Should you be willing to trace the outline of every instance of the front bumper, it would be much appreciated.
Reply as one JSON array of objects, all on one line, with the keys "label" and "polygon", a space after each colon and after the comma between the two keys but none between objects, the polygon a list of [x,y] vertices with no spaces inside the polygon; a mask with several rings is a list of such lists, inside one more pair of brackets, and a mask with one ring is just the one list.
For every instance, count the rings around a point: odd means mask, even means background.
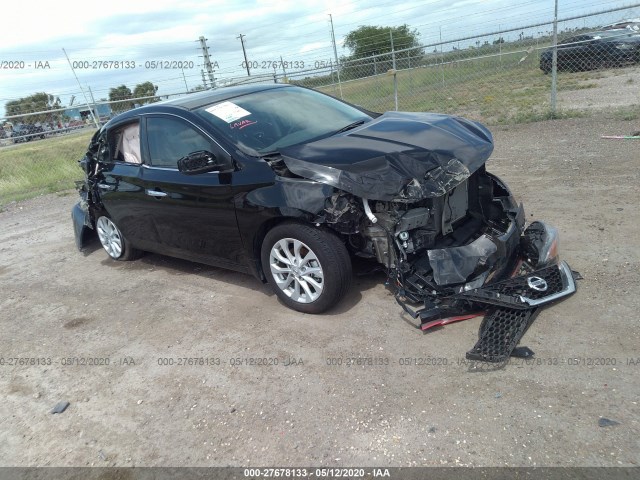
[{"label": "front bumper", "polygon": [[[435,256],[429,255],[433,269],[432,278],[417,272],[405,280],[405,287],[396,298],[405,311],[421,322],[420,327],[423,331],[450,323],[484,315],[477,344],[467,354],[467,359],[495,363],[506,362],[510,355],[514,355],[518,343],[537,315],[541,307],[573,294],[577,290],[574,274],[566,262],[557,260],[558,238],[556,229],[541,222],[534,222],[520,236],[519,222],[515,221],[504,235],[486,237],[492,241],[483,243],[497,248],[470,248],[475,242],[466,247],[442,250],[447,255],[438,255],[438,260],[447,259],[447,264],[433,262]],[[403,300],[418,301],[424,303],[424,308],[414,311]],[[491,267],[475,277],[469,273],[484,264]],[[438,278],[437,273],[438,268],[449,275]],[[415,279],[423,279],[422,285]]]}]

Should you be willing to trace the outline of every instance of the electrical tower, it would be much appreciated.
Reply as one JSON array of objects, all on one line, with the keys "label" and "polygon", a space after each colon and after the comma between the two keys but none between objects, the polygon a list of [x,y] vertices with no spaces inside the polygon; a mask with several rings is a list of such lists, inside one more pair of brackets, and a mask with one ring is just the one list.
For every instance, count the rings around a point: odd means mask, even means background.
[{"label": "electrical tower", "polygon": [[206,70],[208,75],[211,88],[216,88],[216,83],[214,73],[209,54],[209,50],[206,42],[207,40],[204,36],[200,36],[199,39],[204,61],[204,66]]}]

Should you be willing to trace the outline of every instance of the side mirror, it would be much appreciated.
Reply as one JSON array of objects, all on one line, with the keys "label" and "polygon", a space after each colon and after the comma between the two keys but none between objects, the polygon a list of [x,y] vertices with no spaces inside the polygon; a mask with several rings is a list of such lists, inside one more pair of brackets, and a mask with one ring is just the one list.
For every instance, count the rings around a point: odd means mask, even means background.
[{"label": "side mirror", "polygon": [[190,154],[178,160],[178,168],[180,172],[186,175],[195,175],[215,171],[219,171],[225,169],[225,165],[220,164],[214,154],[208,151],[202,151],[191,152]]}]

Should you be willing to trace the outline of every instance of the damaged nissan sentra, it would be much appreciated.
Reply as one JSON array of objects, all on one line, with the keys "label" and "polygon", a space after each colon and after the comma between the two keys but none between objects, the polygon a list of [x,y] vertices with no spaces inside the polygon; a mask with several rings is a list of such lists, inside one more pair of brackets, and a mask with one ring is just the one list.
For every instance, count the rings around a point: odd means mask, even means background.
[{"label": "damaged nissan sentra", "polygon": [[89,231],[96,231],[105,250],[113,260],[132,260],[149,251],[250,273],[270,285],[284,304],[301,312],[320,313],[337,304],[349,289],[352,275],[351,256],[369,258],[388,273],[388,284],[402,307],[421,323],[422,329],[485,313],[480,339],[468,357],[496,362],[512,352],[540,306],[575,292],[574,276],[567,264],[558,259],[558,231],[544,222],[534,222],[525,229],[525,215],[504,183],[484,169],[493,149],[492,135],[483,125],[458,117],[426,113],[373,113],[312,90],[288,85],[262,85],[219,89],[141,107],[117,116],[96,132],[81,163],[86,180],[78,183],[81,199],[72,211],[78,248],[84,247]]}]

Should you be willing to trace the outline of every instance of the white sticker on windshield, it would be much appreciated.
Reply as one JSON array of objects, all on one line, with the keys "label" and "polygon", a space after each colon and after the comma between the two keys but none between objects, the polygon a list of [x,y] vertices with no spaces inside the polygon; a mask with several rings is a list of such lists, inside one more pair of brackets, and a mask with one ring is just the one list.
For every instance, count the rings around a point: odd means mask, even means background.
[{"label": "white sticker on windshield", "polygon": [[228,123],[230,123],[238,119],[246,116],[252,113],[235,104],[228,101],[226,101],[221,103],[214,105],[205,109],[207,112],[223,120]]}]

